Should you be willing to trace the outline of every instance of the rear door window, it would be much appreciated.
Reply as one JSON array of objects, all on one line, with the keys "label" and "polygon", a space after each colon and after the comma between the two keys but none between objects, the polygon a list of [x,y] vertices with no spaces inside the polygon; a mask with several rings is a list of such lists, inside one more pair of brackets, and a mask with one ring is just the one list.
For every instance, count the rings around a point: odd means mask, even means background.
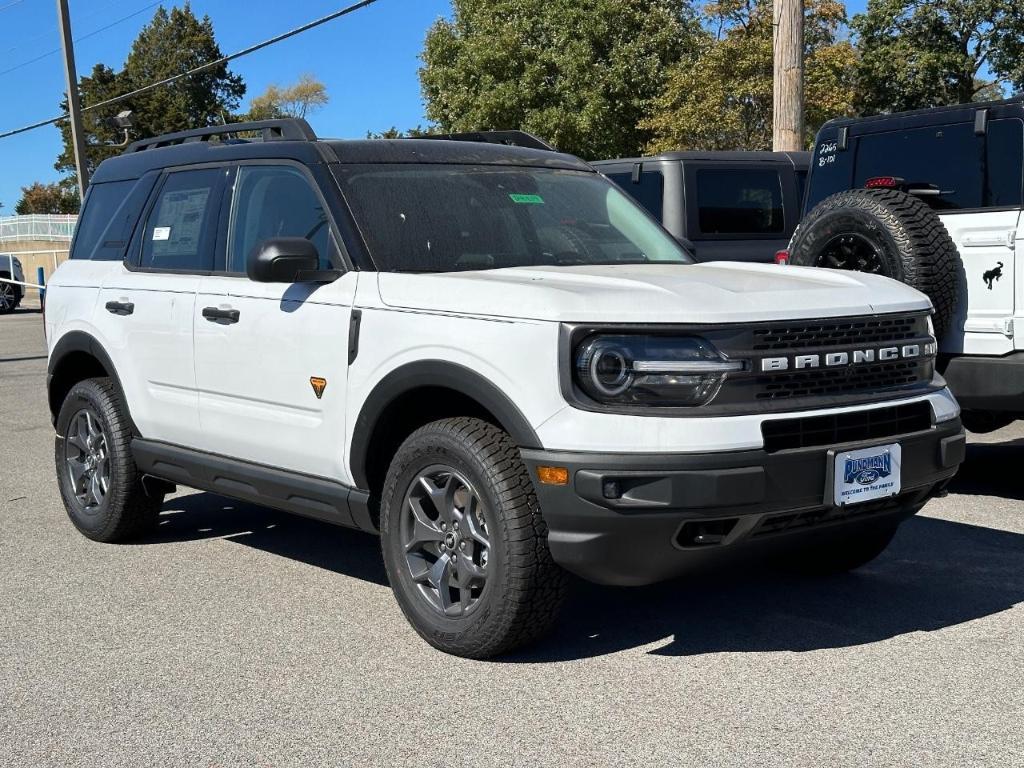
[{"label": "rear door window", "polygon": [[989,122],[988,128],[985,161],[986,165],[985,186],[982,197],[982,203],[987,207],[1019,207],[1022,203],[1022,181],[1024,181],[1024,121],[1017,119],[1002,119]]},{"label": "rear door window", "polygon": [[769,169],[761,170],[734,168],[701,168],[696,171],[696,197],[699,231],[704,235],[777,235],[784,232],[785,226],[781,177],[778,171]]},{"label": "rear door window", "polygon": [[222,196],[222,186],[225,173],[224,169],[202,169],[171,173],[166,179],[150,212],[145,229],[142,234],[143,240],[140,266],[145,269],[184,272],[208,272],[213,271],[216,233],[216,223]]}]

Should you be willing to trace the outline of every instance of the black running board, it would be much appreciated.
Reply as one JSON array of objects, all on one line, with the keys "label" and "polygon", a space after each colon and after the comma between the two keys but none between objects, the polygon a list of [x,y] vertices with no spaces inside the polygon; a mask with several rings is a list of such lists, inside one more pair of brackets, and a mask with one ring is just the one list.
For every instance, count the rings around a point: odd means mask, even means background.
[{"label": "black running board", "polygon": [[132,442],[132,451],[136,464],[143,473],[159,479],[339,525],[377,533],[369,511],[369,493],[335,481],[198,451],[157,441],[135,438]]}]

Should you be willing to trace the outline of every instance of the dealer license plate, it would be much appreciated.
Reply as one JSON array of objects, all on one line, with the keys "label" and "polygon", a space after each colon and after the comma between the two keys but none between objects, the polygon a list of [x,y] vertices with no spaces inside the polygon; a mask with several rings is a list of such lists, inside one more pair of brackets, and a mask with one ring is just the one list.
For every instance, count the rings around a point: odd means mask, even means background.
[{"label": "dealer license plate", "polygon": [[890,444],[876,447],[844,452],[836,452],[834,466],[834,502],[837,506],[858,503],[890,497],[899,493],[901,488],[901,446],[897,444]]}]

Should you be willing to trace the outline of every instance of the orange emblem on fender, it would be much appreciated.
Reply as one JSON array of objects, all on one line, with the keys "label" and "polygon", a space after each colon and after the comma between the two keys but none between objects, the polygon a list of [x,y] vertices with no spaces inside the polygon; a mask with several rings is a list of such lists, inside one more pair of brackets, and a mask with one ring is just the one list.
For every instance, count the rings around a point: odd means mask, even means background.
[{"label": "orange emblem on fender", "polygon": [[320,377],[310,377],[310,383],[316,395],[317,399],[321,399],[327,384],[327,380]]}]

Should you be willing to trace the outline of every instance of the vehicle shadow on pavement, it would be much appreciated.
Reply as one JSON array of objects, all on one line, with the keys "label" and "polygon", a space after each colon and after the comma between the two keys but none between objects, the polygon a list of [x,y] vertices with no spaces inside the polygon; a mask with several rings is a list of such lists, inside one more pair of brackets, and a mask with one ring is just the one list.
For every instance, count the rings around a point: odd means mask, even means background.
[{"label": "vehicle shadow on pavement", "polygon": [[959,471],[950,484],[949,489],[952,493],[963,494],[993,496],[1010,499],[1024,500],[1024,485],[1020,478],[1021,467],[1024,462],[1024,439],[1016,439],[1000,443],[973,443],[968,445],[966,459]]},{"label": "vehicle shadow on pavement", "polygon": [[386,586],[387,580],[381,557],[379,539],[368,534],[205,492],[198,492],[171,498],[165,501],[157,531],[139,544],[150,545],[214,538],[220,538],[358,579]]},{"label": "vehicle shadow on pavement", "polygon": [[710,574],[652,587],[628,589],[578,585],[553,636],[507,661],[548,662],[591,657],[658,642],[652,654],[678,656],[728,652],[807,651],[872,643],[908,633],[933,631],[1003,611],[1024,600],[1024,535],[930,518],[916,517],[905,522],[890,548],[879,559],[853,573],[815,580],[783,576],[765,567],[740,574],[716,575]]}]

